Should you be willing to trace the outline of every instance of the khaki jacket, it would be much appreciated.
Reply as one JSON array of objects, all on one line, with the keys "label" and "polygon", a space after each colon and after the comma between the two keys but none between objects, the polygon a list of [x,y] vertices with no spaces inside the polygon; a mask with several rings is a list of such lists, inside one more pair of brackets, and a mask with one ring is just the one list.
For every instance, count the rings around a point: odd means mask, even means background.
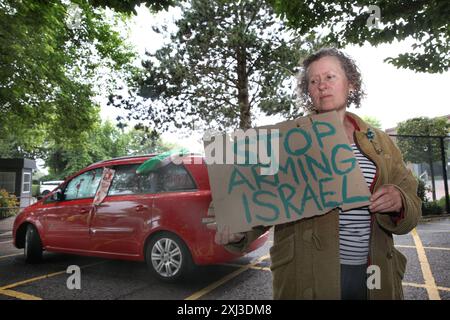
[{"label": "khaki jacket", "polygon": [[[274,242],[270,251],[273,282],[273,299],[340,299],[339,215],[339,210],[335,209],[327,214],[276,226],[274,232]],[[405,234],[409,232],[416,226],[421,213],[421,201],[417,196],[417,182],[411,172],[406,168],[399,150],[386,133],[371,127],[374,136],[370,141],[367,136],[368,125],[357,116],[348,112],[347,116],[354,120],[355,128],[355,142],[363,153],[374,162],[377,168],[376,180],[372,192],[374,192],[383,185],[393,185],[401,192],[404,208],[401,217],[388,214],[376,214],[372,215],[371,233],[368,264],[378,266],[380,270],[380,289],[368,289],[368,299],[403,299],[402,281],[406,266],[406,258],[394,246],[392,234]],[[245,251],[249,244],[263,233],[267,229],[256,229],[247,233],[242,243],[225,246],[229,251]]]}]

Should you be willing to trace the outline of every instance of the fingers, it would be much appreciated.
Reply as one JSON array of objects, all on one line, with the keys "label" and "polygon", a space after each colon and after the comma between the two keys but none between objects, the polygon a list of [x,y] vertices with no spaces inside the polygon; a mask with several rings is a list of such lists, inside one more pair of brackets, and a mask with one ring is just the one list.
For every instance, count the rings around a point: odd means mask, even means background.
[{"label": "fingers", "polygon": [[388,192],[387,188],[385,187],[380,187],[380,189],[375,192],[370,198],[370,201],[373,202],[375,201],[380,197]]},{"label": "fingers", "polygon": [[229,233],[229,229],[230,228],[226,227],[221,231],[218,230],[215,234],[215,240],[216,244],[223,245],[229,243],[229,237],[230,237]]},{"label": "fingers", "polygon": [[383,186],[375,193],[370,197],[371,203],[368,209],[373,213],[383,213],[396,212],[400,212],[403,206],[401,195],[399,190],[392,186]]},{"label": "fingers", "polygon": [[243,239],[245,235],[242,233],[235,233],[231,235],[230,243],[231,242],[238,242]]},{"label": "fingers", "polygon": [[245,235],[246,234],[240,233],[230,233],[230,228],[228,227],[223,227],[225,228],[221,231],[217,231],[215,234],[215,243],[220,245],[224,245],[242,240]]},{"label": "fingers", "polygon": [[380,197],[374,202],[369,206],[369,210],[374,213],[377,212],[389,212],[389,210],[393,210],[395,206],[395,203],[393,199],[388,195],[384,195]]},{"label": "fingers", "polygon": [[217,230],[217,223],[215,222],[211,223],[206,224],[207,229],[212,230]]},{"label": "fingers", "polygon": [[213,202],[211,201],[210,205],[208,209],[207,217],[202,219],[202,222],[205,223],[207,228],[211,230],[215,230],[216,231],[214,239],[215,243],[221,245],[225,245],[229,243],[241,241],[246,234],[240,233],[231,233],[228,225],[221,231],[218,230],[217,223],[215,218],[215,214]]}]

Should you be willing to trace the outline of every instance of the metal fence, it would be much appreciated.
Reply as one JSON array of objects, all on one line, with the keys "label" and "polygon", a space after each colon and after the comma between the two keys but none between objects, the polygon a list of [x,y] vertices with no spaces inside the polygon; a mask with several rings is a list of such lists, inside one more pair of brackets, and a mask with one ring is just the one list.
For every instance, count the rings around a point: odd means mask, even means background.
[{"label": "metal fence", "polygon": [[441,207],[443,211],[450,213],[449,186],[449,180],[448,170],[450,166],[449,160],[450,158],[450,151],[449,147],[450,141],[450,136],[428,136],[406,135],[390,135],[392,139],[396,142],[402,153],[404,160],[413,172],[424,184],[426,201],[428,206],[433,205],[437,208]]}]

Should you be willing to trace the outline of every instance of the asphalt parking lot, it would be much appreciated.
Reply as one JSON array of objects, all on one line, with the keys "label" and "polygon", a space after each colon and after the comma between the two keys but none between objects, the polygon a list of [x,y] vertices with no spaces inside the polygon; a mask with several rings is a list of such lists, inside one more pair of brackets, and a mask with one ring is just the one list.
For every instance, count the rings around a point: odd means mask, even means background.
[{"label": "asphalt parking lot", "polygon": [[[43,263],[31,265],[25,263],[22,251],[13,247],[10,229],[0,222],[0,300],[127,300],[131,299],[136,300],[184,300],[241,300],[272,299],[272,295],[269,251],[271,241],[256,251],[229,264],[211,266],[199,268],[191,278],[183,282],[172,284],[163,283],[151,277],[144,263],[111,260],[52,253],[45,253]],[[415,230],[407,235],[395,237],[396,246],[408,259],[407,270],[403,281],[405,300],[450,300],[450,217],[446,217],[421,222]],[[67,273],[69,266],[80,266],[79,290],[73,279],[73,273]]]}]

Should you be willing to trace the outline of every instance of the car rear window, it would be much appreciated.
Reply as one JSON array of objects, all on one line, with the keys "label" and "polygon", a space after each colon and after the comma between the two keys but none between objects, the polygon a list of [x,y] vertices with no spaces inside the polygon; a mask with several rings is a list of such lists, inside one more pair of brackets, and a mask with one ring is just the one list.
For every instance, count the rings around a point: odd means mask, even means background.
[{"label": "car rear window", "polygon": [[118,166],[114,167],[115,172],[114,177],[109,190],[108,195],[126,195],[130,194],[155,193],[155,173],[146,174],[142,175],[137,175],[136,170],[139,164],[133,165],[126,165]]},{"label": "car rear window", "polygon": [[192,190],[197,188],[192,178],[183,165],[176,165],[172,163],[168,165],[157,170],[157,192],[177,191]]},{"label": "car rear window", "polygon": [[109,190],[108,195],[112,196],[117,195],[142,194],[147,193],[196,190],[196,186],[192,178],[183,165],[176,165],[172,163],[154,171],[140,175],[136,174],[136,170],[139,164],[114,166],[115,174]]}]

